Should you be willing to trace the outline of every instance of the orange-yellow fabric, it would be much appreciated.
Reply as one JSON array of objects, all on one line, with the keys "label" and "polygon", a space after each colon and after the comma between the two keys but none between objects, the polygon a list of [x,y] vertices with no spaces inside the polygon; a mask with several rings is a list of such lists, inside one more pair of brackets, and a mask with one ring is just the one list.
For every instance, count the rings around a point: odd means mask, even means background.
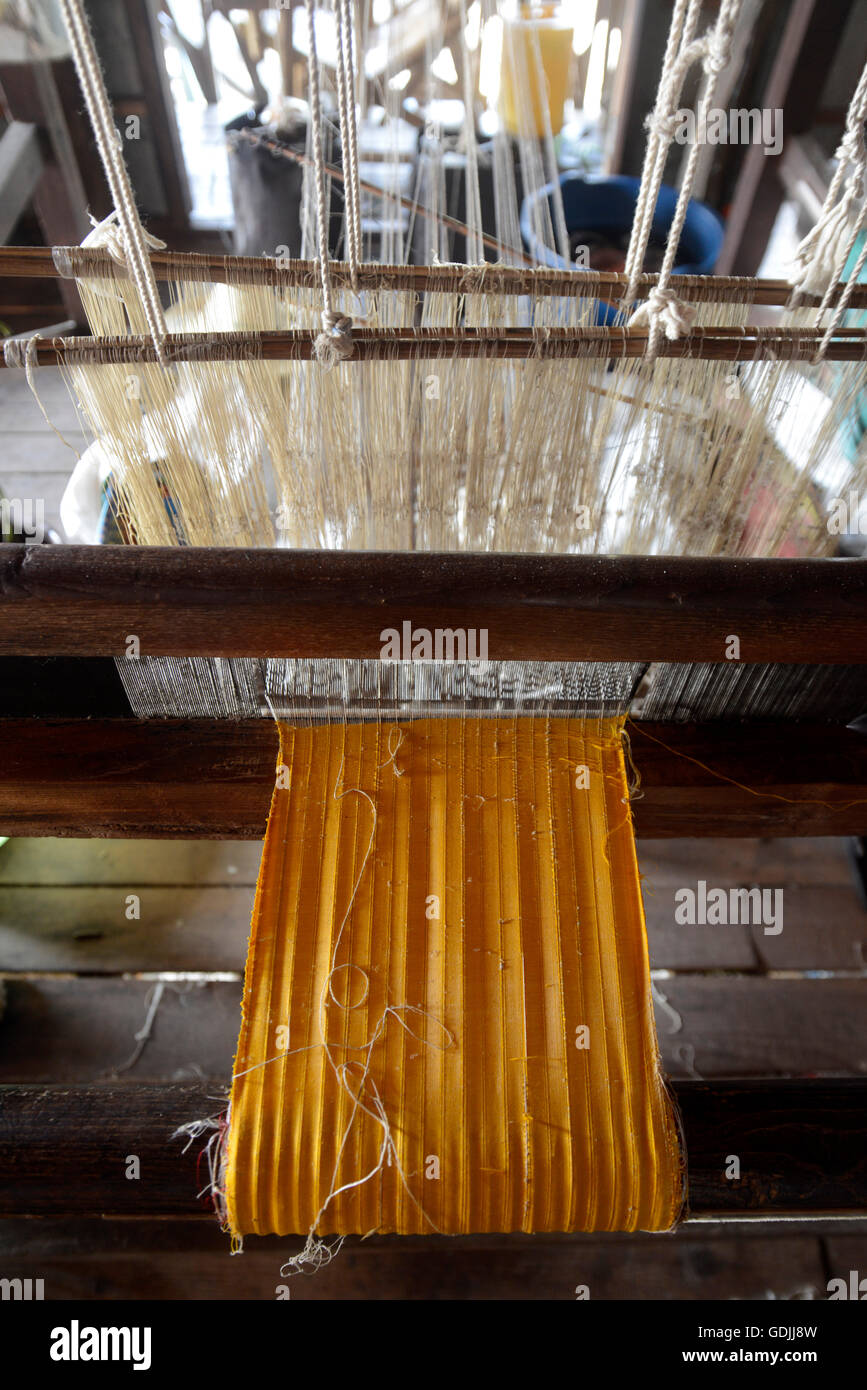
[{"label": "orange-yellow fabric", "polygon": [[666,1229],[676,1221],[682,1201],[682,1167],[675,1116],[659,1070],[644,923],[621,743],[622,721],[517,717],[280,727],[280,755],[255,904],[232,1094],[225,1177],[228,1224],[234,1233],[421,1233]]}]

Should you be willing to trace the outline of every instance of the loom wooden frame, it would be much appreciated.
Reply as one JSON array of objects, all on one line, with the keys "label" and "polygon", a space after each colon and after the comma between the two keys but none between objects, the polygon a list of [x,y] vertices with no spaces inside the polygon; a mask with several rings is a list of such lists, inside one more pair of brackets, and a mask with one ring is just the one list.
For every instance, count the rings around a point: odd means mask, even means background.
[{"label": "loom wooden frame", "polygon": [[[0,656],[124,657],[128,633],[137,634],[143,656],[378,658],[384,629],[411,620],[425,627],[486,628],[491,659],[722,662],[729,633],[739,634],[743,661],[844,665],[867,662],[867,561],[408,553],[8,545],[0,548]],[[264,830],[273,777],[274,737],[270,721],[89,719],[5,719],[5,776],[0,786],[0,833],[259,838]],[[763,721],[751,724],[635,725],[632,743],[645,794],[634,805],[638,836],[867,834],[867,743],[857,731],[832,724]]]},{"label": "loom wooden frame", "polygon": [[[365,263],[358,268],[359,289],[413,291],[551,295],[621,301],[629,279],[623,272],[593,271],[560,271],[537,266],[519,267],[490,263],[482,267],[459,265],[418,266]],[[261,283],[287,288],[294,286],[318,289],[318,262],[285,258],[236,256],[213,253],[183,253],[155,250],[149,256],[157,281],[182,280],[230,284]],[[66,261],[73,270],[114,278],[128,278],[125,267],[112,259],[105,247],[0,247],[0,277],[63,278],[55,260]],[[793,296],[792,286],[784,280],[741,276],[677,276],[677,292],[684,298],[698,303],[719,300],[765,306],[785,306]],[[329,271],[335,288],[352,288],[348,263],[332,260]],[[658,273],[642,273],[635,282],[640,300],[658,283]],[[856,285],[850,289],[850,308],[867,308],[867,285]],[[798,303],[801,308],[819,307],[819,296],[799,293]],[[835,306],[846,284],[841,283],[832,296],[831,307]]]},{"label": "loom wooden frame", "polygon": [[[468,359],[508,360],[586,358],[634,360],[645,357],[650,337],[644,329],[589,327],[573,329],[515,329],[481,330],[466,328],[459,332],[431,329],[354,330],[352,355],[345,366],[364,361]],[[727,328],[697,328],[675,341],[663,337],[658,346],[659,358],[738,362],[772,361],[813,362],[825,336],[822,329]],[[308,330],[271,330],[251,333],[168,334],[160,346],[167,362],[240,361],[314,361],[316,332]],[[122,336],[41,338],[36,335],[32,346],[37,366],[111,365],[158,362],[157,349],[149,337],[130,334]],[[830,362],[867,361],[867,331],[841,327],[823,350],[823,359]],[[0,368],[15,367],[5,356],[0,359]]]},{"label": "loom wooden frame", "polygon": [[[144,655],[377,656],[382,628],[431,617],[438,625],[488,627],[491,658],[722,661],[726,633],[739,632],[745,661],[845,665],[867,662],[867,561],[349,553],[8,545],[0,547],[0,655],[65,656],[123,655],[128,633],[139,634]],[[0,720],[7,765],[0,789],[0,833],[128,835],[261,835],[277,750],[269,721],[49,720]],[[178,1086],[84,1087],[0,1086],[0,1214],[166,1216],[204,1213],[193,1150],[185,1157],[166,1141],[178,1125],[215,1107],[199,1088]],[[692,1215],[728,1217],[790,1213],[801,1218],[867,1209],[867,1082],[859,1080],[672,1083],[685,1119]],[[637,834],[837,834],[866,832],[867,756],[863,735],[836,725],[757,725],[664,726],[666,749],[642,741],[639,724],[632,748],[645,780],[645,799],[635,803]],[[717,754],[736,776],[747,766],[769,796],[754,798],[744,788],[693,771]],[[114,1180],[118,1144],[148,1155],[148,1187]],[[760,1177],[739,1188],[722,1180],[724,1152],[753,1154]],[[177,793],[193,777],[193,798]]]},{"label": "loom wooden frame", "polygon": [[[649,338],[646,328],[583,326],[575,329],[429,329],[353,330],[353,361],[387,359],[426,360],[434,357],[510,359],[559,357],[640,358],[646,354]],[[358,289],[475,294],[524,294],[622,301],[629,279],[621,273],[562,271],[491,264],[479,267],[368,265],[358,269]],[[819,352],[828,361],[867,361],[867,331],[840,326],[827,344],[823,327],[794,327],[700,327],[673,341],[664,337],[657,345],[658,357],[735,362],[765,360],[813,361]],[[154,252],[151,261],[156,278],[317,289],[317,264],[311,261]],[[269,331],[254,333],[169,334],[161,348],[167,361],[240,360],[310,360],[314,355],[314,331]],[[87,272],[125,279],[126,271],[101,247],[19,248],[0,248],[0,275],[55,277]],[[38,365],[157,362],[156,348],[149,338],[131,334],[120,337],[41,338],[36,334],[35,360]],[[786,282],[744,277],[680,276],[678,294],[692,301],[811,307],[820,302],[813,296],[794,293]],[[839,285],[832,302],[845,292],[852,310],[867,305],[866,288]],[[352,288],[347,265],[333,262],[333,283],[339,288]],[[636,281],[638,297],[644,299],[659,280],[656,274],[644,274]]]}]

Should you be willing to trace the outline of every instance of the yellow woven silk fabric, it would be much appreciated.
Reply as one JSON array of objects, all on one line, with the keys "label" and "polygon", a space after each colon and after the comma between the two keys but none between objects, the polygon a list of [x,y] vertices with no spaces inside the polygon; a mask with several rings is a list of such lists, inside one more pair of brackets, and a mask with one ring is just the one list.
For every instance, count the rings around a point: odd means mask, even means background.
[{"label": "yellow woven silk fabric", "polygon": [[231,1105],[225,1181],[228,1222],[234,1233],[480,1232],[668,1229],[681,1210],[682,1172],[676,1121],[659,1069],[644,923],[621,742],[622,721],[517,717],[280,727],[281,750],[255,905]]}]

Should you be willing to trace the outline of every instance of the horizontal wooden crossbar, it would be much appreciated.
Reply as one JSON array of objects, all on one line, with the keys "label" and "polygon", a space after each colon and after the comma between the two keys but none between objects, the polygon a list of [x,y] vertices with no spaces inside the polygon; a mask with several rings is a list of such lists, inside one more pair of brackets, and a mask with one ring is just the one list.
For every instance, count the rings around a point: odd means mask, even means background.
[{"label": "horizontal wooden crossbar", "polygon": [[[353,350],[347,366],[364,361],[481,359],[494,360],[593,358],[602,360],[635,359],[646,355],[649,339],[646,329],[588,327],[584,328],[527,330],[519,328],[450,330],[403,328],[383,330],[356,328],[352,335]],[[812,362],[825,336],[823,329],[747,327],[743,328],[699,327],[674,340],[662,337],[658,345],[658,357],[737,362],[768,360]],[[242,361],[309,361],[314,359],[317,330],[270,330],[259,332],[169,333],[161,348],[167,362]],[[122,336],[32,338],[29,345],[36,365],[148,364],[159,361],[151,338],[131,334]],[[822,352],[826,361],[867,361],[867,333],[860,329],[839,328]],[[10,341],[7,354],[0,358],[0,368],[25,365],[23,344]]]},{"label": "horizontal wooden crossbar", "polygon": [[408,621],[418,628],[487,629],[490,660],[723,662],[731,634],[739,637],[741,662],[850,664],[867,661],[867,559],[814,560],[298,551],[274,549],[53,546],[0,545],[0,655],[125,656],[129,634],[137,636],[142,656],[380,657],[383,631]]},{"label": "horizontal wooden crossbar", "polygon": [[[622,299],[630,278],[624,272],[557,270],[529,265],[525,268],[496,264],[480,267],[460,265],[413,266],[366,263],[358,268],[358,286],[363,290],[458,292],[472,293],[486,290],[499,294],[596,297],[615,302]],[[272,257],[228,256],[216,253],[181,253],[153,250],[149,256],[156,280],[297,286],[319,289],[319,264],[314,261]],[[9,247],[0,247],[0,277],[54,278],[60,275],[58,260],[71,274],[126,278],[126,270],[102,247]],[[677,275],[675,285],[678,296],[690,301],[712,301],[783,306],[792,298],[793,288],[786,280],[715,276]],[[331,280],[338,289],[351,287],[349,263],[333,260],[330,265]],[[656,273],[642,273],[636,281],[637,298],[644,299],[660,278]],[[850,304],[853,309],[867,307],[867,285],[850,289]],[[800,307],[818,306],[821,297],[807,294],[799,296]],[[840,284],[832,295],[832,307],[846,285]]]},{"label": "horizontal wooden crossbar", "polygon": [[[185,1139],[171,1139],[178,1127],[224,1110],[212,1086],[138,1084],[122,1086],[0,1086],[0,1216],[41,1216],[177,1217],[208,1213],[208,1201],[200,1195],[207,1176],[200,1159],[204,1138],[184,1149]],[[670,1084],[681,1111],[687,1163],[689,1215],[722,1217],[787,1214],[802,1216],[862,1212],[867,1208],[867,1079],[674,1082]],[[133,1153],[140,1157],[142,1180],[128,1181],[125,1156]],[[740,1179],[726,1178],[731,1154],[740,1159]]]},{"label": "horizontal wooden crossbar", "polygon": [[[271,719],[260,720],[0,719],[3,774],[0,780],[0,835],[33,836],[263,839],[274,782],[278,740]],[[867,737],[836,725],[764,721],[751,724],[629,723],[632,756],[641,780],[641,796],[632,803],[636,834],[645,839],[687,836],[783,836],[867,834]]]}]

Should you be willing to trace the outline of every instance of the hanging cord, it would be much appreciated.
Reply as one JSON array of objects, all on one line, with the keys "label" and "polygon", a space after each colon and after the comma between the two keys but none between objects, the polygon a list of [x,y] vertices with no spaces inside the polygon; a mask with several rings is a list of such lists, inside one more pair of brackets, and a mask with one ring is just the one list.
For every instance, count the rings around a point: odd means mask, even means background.
[{"label": "hanging cord", "polygon": [[[791,301],[795,308],[802,294],[827,294],[835,288],[853,243],[852,220],[864,201],[867,170],[867,150],[864,139],[864,124],[867,119],[867,66],[864,67],[847,113],[846,128],[836,153],[837,167],[828,189],[821,212],[814,226],[800,244],[795,254],[795,265],[791,280],[796,292]],[[848,181],[845,176],[851,164]]]},{"label": "hanging cord", "polygon": [[[816,319],[817,326],[830,307],[841,276],[859,238],[867,226],[867,145],[864,138],[864,125],[867,120],[867,65],[865,65],[848,110],[845,130],[836,154],[837,166],[817,222],[797,248],[791,282],[795,288],[789,307],[797,308],[804,293],[823,295]],[[867,238],[865,244],[841,293],[814,360],[822,359],[848,308],[852,294],[867,261]]]},{"label": "hanging cord", "polygon": [[120,136],[114,124],[112,111],[82,0],[59,0],[79,80],[104,168],[122,235],[125,263],[138,291],[158,361],[166,366],[164,347],[168,330],[148,253],[147,236],[140,218],[122,152]]},{"label": "hanging cord", "polygon": [[350,277],[353,290],[358,291],[358,268],[361,257],[360,212],[360,188],[358,166],[355,83],[353,64],[352,19],[350,0],[335,0],[337,51],[336,74],[342,155],[345,172],[344,186],[345,194],[345,249],[350,268]]},{"label": "hanging cord", "polygon": [[358,144],[356,82],[355,64],[356,58],[354,36],[354,16],[352,0],[337,0],[343,11],[343,40],[345,48],[346,84],[349,114],[348,127],[348,148],[350,196],[354,210],[354,245],[353,252],[356,263],[360,263],[363,258],[361,222],[361,207]]},{"label": "hanging cord", "polygon": [[[854,289],[859,282],[867,261],[867,237],[865,237],[860,253],[840,297],[834,313],[829,323],[815,355],[813,361],[818,362],[822,360],[847,311]],[[846,248],[845,257],[842,263],[843,268],[858,237],[867,226],[867,207],[866,205],[855,227],[850,246]],[[823,304],[817,312],[817,323],[827,307],[823,299]],[[825,299],[830,298],[834,288],[833,284],[826,293]]]},{"label": "hanging cord", "polygon": [[[716,24],[700,38],[683,43],[668,72],[664,71],[652,122],[659,142],[655,167],[662,171],[678,117],[677,104],[688,69],[700,59],[702,63],[703,78],[697,109],[697,132],[704,132],[718,77],[730,62],[734,33],[743,0],[722,0]],[[675,214],[668,232],[665,254],[657,284],[646,300],[631,316],[628,327],[649,324],[648,357],[655,357],[658,351],[660,332],[673,341],[688,332],[696,311],[682,301],[671,287],[677,252],[690,201],[697,170],[701,145],[698,134],[692,146],[679,193]],[[658,187],[651,203],[649,194],[641,215],[640,242],[635,254],[642,265],[650,232]],[[694,17],[691,4],[685,28]]]},{"label": "hanging cord", "polygon": [[[469,230],[465,242],[467,263],[477,265],[485,261],[481,242],[482,218],[480,195],[478,154],[474,100],[474,88],[470,56],[466,42],[461,42],[461,69],[462,91],[465,118],[464,125],[464,136],[466,160],[465,192],[466,221]],[[459,11],[461,33],[465,35],[468,22],[466,0],[460,0]]]},{"label": "hanging cord", "polygon": [[702,0],[676,0],[661,68],[660,81],[654,107],[645,122],[648,138],[624,271],[629,278],[623,302],[627,303],[635,299],[637,291],[637,279],[641,272],[651,229],[653,214],[662,180],[668,145],[675,132],[678,119],[676,111],[672,111],[679,97],[679,93],[672,96],[669,91],[672,67],[680,49],[691,41],[699,18]]},{"label": "hanging cord", "polygon": [[314,0],[304,0],[308,24],[308,62],[312,140],[316,203],[319,266],[323,300],[322,331],[315,340],[314,351],[317,360],[327,368],[353,356],[352,319],[335,309],[328,254],[328,210],[323,142],[323,128],[321,102],[321,75],[315,36]]}]

